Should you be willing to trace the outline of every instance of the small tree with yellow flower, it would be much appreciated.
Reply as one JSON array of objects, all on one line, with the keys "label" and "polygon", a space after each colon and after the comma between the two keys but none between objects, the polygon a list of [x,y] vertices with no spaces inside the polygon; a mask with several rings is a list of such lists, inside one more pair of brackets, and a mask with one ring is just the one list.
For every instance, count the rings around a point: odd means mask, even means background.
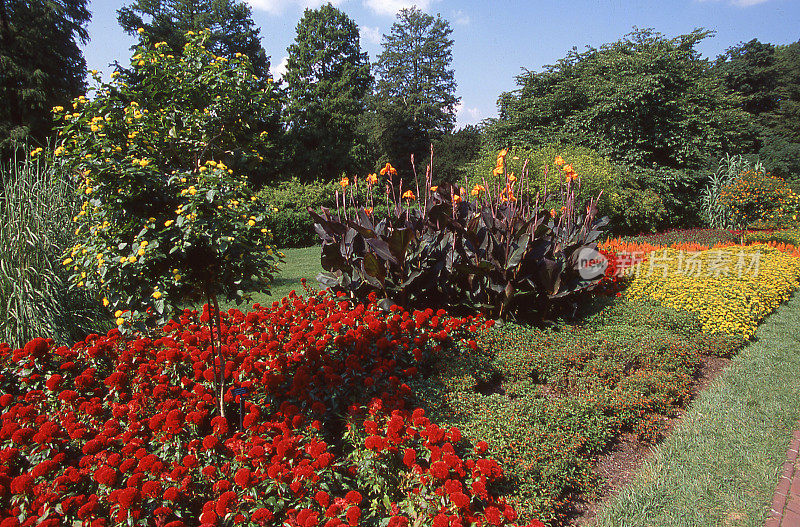
[{"label": "small tree with yellow flower", "polygon": [[229,60],[212,55],[203,44],[209,33],[188,33],[188,42],[180,57],[162,43],[151,43],[144,38],[136,50],[130,70],[114,73],[111,83],[101,83],[93,100],[80,96],[69,109],[54,109],[61,124],[56,155],[66,159],[77,181],[83,205],[74,222],[81,241],[66,254],[63,264],[73,270],[73,284],[96,294],[114,315],[121,330],[151,328],[170,320],[187,302],[207,301],[213,352],[219,357],[215,382],[221,400],[225,387],[225,358],[219,345],[214,346],[214,320],[221,336],[217,297],[241,301],[252,291],[266,292],[280,257],[270,244],[270,234],[264,226],[264,213],[250,190],[243,172],[268,148],[265,130],[278,109],[273,83],[256,77],[246,56]]},{"label": "small tree with yellow flower", "polygon": [[787,183],[782,179],[760,170],[752,169],[741,173],[721,189],[719,201],[730,212],[734,227],[740,231],[740,244],[744,243],[746,230],[751,227],[771,228],[795,226],[800,212],[800,196],[794,193]]}]

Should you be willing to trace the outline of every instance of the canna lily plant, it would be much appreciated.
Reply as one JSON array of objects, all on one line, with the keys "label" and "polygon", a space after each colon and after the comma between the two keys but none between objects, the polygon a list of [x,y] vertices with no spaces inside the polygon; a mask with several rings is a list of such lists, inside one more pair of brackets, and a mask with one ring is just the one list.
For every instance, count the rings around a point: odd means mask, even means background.
[{"label": "canna lily plant", "polygon": [[[413,189],[405,186],[389,163],[380,171],[386,192],[378,192],[380,177],[374,173],[365,178],[366,203],[357,203],[353,187],[360,183],[342,180],[342,190],[336,192],[337,209],[309,210],[322,243],[322,273],[317,277],[322,285],[361,300],[373,291],[383,298],[383,305],[399,304],[407,308],[432,306],[477,310],[490,317],[547,315],[555,303],[596,287],[603,276],[584,278],[578,270],[581,249],[596,249],[596,242],[609,220],[597,218],[598,196],[580,204],[580,177],[558,156],[554,164],[565,173],[560,188],[551,193],[531,185],[526,164],[519,178],[506,170],[507,148],[499,152],[492,176],[468,191],[462,186],[449,184],[433,185],[432,170],[428,169],[421,187],[415,174]],[[375,200],[386,199],[388,216],[379,220],[372,215]]]}]

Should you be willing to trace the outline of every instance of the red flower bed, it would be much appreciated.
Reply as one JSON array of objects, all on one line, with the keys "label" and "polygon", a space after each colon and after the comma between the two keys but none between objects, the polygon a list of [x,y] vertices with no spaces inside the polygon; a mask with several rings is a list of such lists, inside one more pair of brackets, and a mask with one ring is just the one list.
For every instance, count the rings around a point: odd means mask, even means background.
[{"label": "red flower bed", "polygon": [[[442,312],[383,312],[373,304],[352,306],[347,302],[322,294],[306,299],[294,296],[246,314],[234,309],[223,315],[222,338],[226,364],[228,420],[217,415],[212,390],[214,375],[206,312],[187,311],[152,338],[125,339],[116,329],[104,336],[93,335],[71,347],[53,348],[53,342],[38,338],[17,351],[0,344],[0,525],[131,525],[178,527],[185,525],[287,525],[300,527],[374,525],[389,517],[389,527],[407,527],[418,522],[439,527],[516,524],[516,512],[491,490],[503,473],[496,461],[482,457],[486,445],[472,448],[456,429],[443,430],[410,405],[410,390],[404,381],[426,367],[439,350],[479,328],[480,320],[449,318]],[[236,388],[247,388],[240,431]]]}]

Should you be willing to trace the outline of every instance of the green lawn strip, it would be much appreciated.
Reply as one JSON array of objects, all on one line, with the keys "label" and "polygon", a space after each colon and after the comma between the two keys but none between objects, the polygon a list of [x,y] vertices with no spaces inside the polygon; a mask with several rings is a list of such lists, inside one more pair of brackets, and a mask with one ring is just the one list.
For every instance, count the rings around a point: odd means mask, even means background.
[{"label": "green lawn strip", "polygon": [[322,271],[320,260],[320,246],[314,246],[302,248],[289,248],[280,250],[285,255],[284,263],[280,264],[278,273],[271,285],[270,295],[259,293],[254,294],[251,302],[243,303],[238,306],[233,302],[220,302],[220,309],[228,309],[234,307],[246,311],[255,303],[267,305],[288,295],[292,290],[296,290],[298,294],[305,294],[304,290],[301,284],[301,279],[306,278],[311,286],[319,288],[316,279],[317,274]]},{"label": "green lawn strip", "polygon": [[763,526],[781,470],[787,446],[800,417],[800,296],[794,295],[787,305],[781,307],[757,330],[757,339],[735,356],[729,366],[688,411],[673,433],[644,465],[635,481],[601,509],[597,523],[601,526],[691,526],[696,527],[726,525]]}]

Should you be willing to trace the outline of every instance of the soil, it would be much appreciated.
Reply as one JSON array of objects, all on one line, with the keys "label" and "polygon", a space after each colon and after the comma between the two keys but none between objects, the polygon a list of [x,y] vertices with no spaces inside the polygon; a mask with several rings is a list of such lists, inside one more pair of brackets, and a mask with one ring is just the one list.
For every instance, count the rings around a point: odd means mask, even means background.
[{"label": "soil", "polygon": [[[607,452],[598,458],[594,470],[602,482],[599,494],[595,499],[587,500],[579,495],[569,496],[567,504],[569,521],[568,525],[576,527],[593,525],[598,510],[605,501],[613,497],[624,487],[631,483],[644,461],[652,455],[656,445],[639,440],[635,432],[620,434]],[[704,391],[729,363],[731,359],[715,356],[705,356],[692,385],[691,398]],[[685,412],[685,408],[680,408],[673,417],[664,418],[664,432],[662,440],[666,438]]]}]

